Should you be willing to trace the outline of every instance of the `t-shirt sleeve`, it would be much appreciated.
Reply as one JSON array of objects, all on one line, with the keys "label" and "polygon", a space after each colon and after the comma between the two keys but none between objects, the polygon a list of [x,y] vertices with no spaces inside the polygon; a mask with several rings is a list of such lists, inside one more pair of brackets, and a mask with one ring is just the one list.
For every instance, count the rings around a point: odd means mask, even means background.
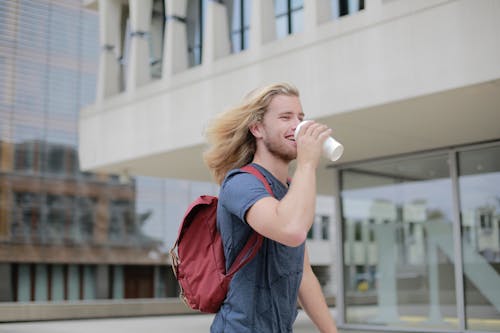
[{"label": "t-shirt sleeve", "polygon": [[259,200],[265,197],[271,196],[261,181],[251,174],[245,173],[236,173],[228,177],[224,183],[219,194],[219,201],[228,211],[236,216],[246,223],[245,215],[249,208]]}]

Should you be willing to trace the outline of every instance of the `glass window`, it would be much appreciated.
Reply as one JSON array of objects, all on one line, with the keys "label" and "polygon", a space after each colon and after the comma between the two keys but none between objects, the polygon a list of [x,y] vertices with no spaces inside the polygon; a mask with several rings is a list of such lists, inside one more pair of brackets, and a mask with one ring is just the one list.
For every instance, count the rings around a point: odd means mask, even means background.
[{"label": "glass window", "polygon": [[302,32],[303,30],[304,13],[303,10],[298,9],[300,10],[296,10],[291,13],[291,33],[294,32],[292,33]]},{"label": "glass window", "polygon": [[83,268],[83,299],[86,300],[91,300],[96,299],[96,266],[94,265],[85,265],[81,268]]},{"label": "glass window", "polygon": [[308,231],[307,235],[307,239],[313,240],[314,238],[314,223],[313,223]]},{"label": "glass window", "polygon": [[17,192],[14,196],[14,204],[12,224],[12,232],[13,238],[27,242],[41,240],[43,235],[44,231],[41,225],[41,214],[42,210],[41,205],[41,195],[39,194],[24,192]]},{"label": "glass window", "polygon": [[275,0],[275,9],[276,25],[277,39],[282,38],[290,34],[299,32],[303,31],[303,0]]},{"label": "glass window", "polygon": [[28,302],[33,300],[32,290],[31,286],[32,282],[32,276],[35,276],[32,273],[33,268],[31,264],[18,264],[17,281],[17,296],[16,298],[18,302]]},{"label": "glass window", "polygon": [[124,281],[123,270],[123,266],[119,265],[114,265],[112,266],[113,274],[113,279],[112,283],[113,289],[113,299],[123,299],[124,297]]},{"label": "glass window", "polygon": [[187,25],[188,47],[189,66],[192,67],[201,64],[202,58],[202,50],[204,13],[206,6],[206,0],[189,0],[187,10]]},{"label": "glass window", "polygon": [[50,277],[51,292],[50,299],[52,301],[63,301],[65,296],[64,293],[65,278],[64,273],[65,273],[63,265],[50,265],[51,272]]},{"label": "glass window", "polygon": [[332,10],[332,14],[333,18],[337,18],[341,16],[345,16],[359,11],[364,9],[365,7],[365,0],[332,0],[331,4]]},{"label": "glass window", "polygon": [[500,280],[500,147],[493,147],[466,151],[459,153],[459,179],[462,237],[462,248],[464,264],[464,286],[466,317],[467,328],[474,330],[500,331],[500,294],[499,290]]},{"label": "glass window", "polygon": [[231,36],[232,52],[235,53],[242,51],[248,47],[248,40],[250,25],[250,11],[251,5],[250,0],[233,0],[231,4],[232,5],[231,22]]},{"label": "glass window", "polygon": [[276,17],[276,27],[277,37],[278,39],[286,37],[288,34],[289,29],[288,28],[288,17],[286,16],[278,16],[280,17]]},{"label": "glass window", "polygon": [[127,240],[131,241],[129,237],[132,233],[131,226],[132,221],[130,221],[132,212],[130,210],[130,202],[122,200],[115,200],[111,202],[109,207],[110,211],[109,235],[109,239],[115,242],[123,243]]},{"label": "glass window", "polygon": [[67,299],[70,300],[76,300],[80,299],[80,285],[81,283],[80,278],[79,265],[71,264],[69,264],[67,270]]},{"label": "glass window", "polygon": [[[452,189],[447,154],[424,157],[360,164],[341,171],[341,194],[344,247],[344,260],[346,308],[346,322],[409,327],[425,322],[432,322],[434,328],[452,329],[457,327],[454,267],[454,253],[452,225],[453,221]],[[364,305],[360,305],[359,299],[365,299]]]},{"label": "glass window", "polygon": [[154,0],[153,4],[153,8],[151,22],[151,32],[148,40],[150,51],[150,57],[151,75],[153,79],[160,79],[162,70],[163,45],[164,35],[165,18],[164,1],[162,0]]},{"label": "glass window", "polygon": [[330,238],[330,217],[326,215],[322,215],[321,218],[321,236],[322,240],[329,240]]},{"label": "glass window", "polygon": [[59,174],[63,174],[65,171],[65,159],[66,161],[65,151],[64,147],[54,146],[50,146],[52,147],[47,147],[47,171],[50,173]]},{"label": "glass window", "polygon": [[35,267],[35,301],[47,301],[48,299],[48,275],[47,273],[48,265],[44,264],[36,264]]},{"label": "glass window", "polygon": [[77,242],[87,242],[91,240],[93,233],[94,225],[96,222],[96,199],[87,197],[77,197],[75,203],[75,209],[73,217],[73,225],[70,238],[74,239]]},{"label": "glass window", "polygon": [[35,166],[35,143],[31,142],[19,144],[15,144],[14,161],[14,166],[17,171],[33,171]]}]

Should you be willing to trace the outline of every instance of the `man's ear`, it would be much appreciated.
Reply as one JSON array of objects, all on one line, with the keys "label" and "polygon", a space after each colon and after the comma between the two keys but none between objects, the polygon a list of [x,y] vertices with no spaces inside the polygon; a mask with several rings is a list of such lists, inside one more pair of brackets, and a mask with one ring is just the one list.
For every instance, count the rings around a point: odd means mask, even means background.
[{"label": "man's ear", "polygon": [[249,129],[252,134],[256,139],[258,138],[262,138],[262,126],[261,122],[257,122],[249,126]]}]

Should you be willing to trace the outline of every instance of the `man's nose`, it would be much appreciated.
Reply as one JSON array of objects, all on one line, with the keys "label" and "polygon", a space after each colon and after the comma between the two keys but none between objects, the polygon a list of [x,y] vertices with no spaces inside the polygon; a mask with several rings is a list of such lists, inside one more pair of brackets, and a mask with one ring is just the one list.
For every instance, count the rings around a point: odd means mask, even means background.
[{"label": "man's nose", "polygon": [[296,129],[298,126],[302,121],[301,119],[297,118],[296,118],[293,125],[293,131],[295,134]]}]

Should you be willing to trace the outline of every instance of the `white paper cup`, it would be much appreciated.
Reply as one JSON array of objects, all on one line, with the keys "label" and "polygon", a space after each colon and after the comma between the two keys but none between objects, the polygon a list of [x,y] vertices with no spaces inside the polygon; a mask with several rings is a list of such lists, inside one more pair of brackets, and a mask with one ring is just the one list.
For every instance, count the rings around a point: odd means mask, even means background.
[{"label": "white paper cup", "polygon": [[[323,156],[328,159],[332,161],[336,161],[337,160],[342,156],[344,149],[343,145],[330,136],[324,143],[322,148]],[[294,136],[296,140],[298,135],[298,134],[302,125],[308,122],[310,120],[305,120],[298,124],[295,131]]]}]

